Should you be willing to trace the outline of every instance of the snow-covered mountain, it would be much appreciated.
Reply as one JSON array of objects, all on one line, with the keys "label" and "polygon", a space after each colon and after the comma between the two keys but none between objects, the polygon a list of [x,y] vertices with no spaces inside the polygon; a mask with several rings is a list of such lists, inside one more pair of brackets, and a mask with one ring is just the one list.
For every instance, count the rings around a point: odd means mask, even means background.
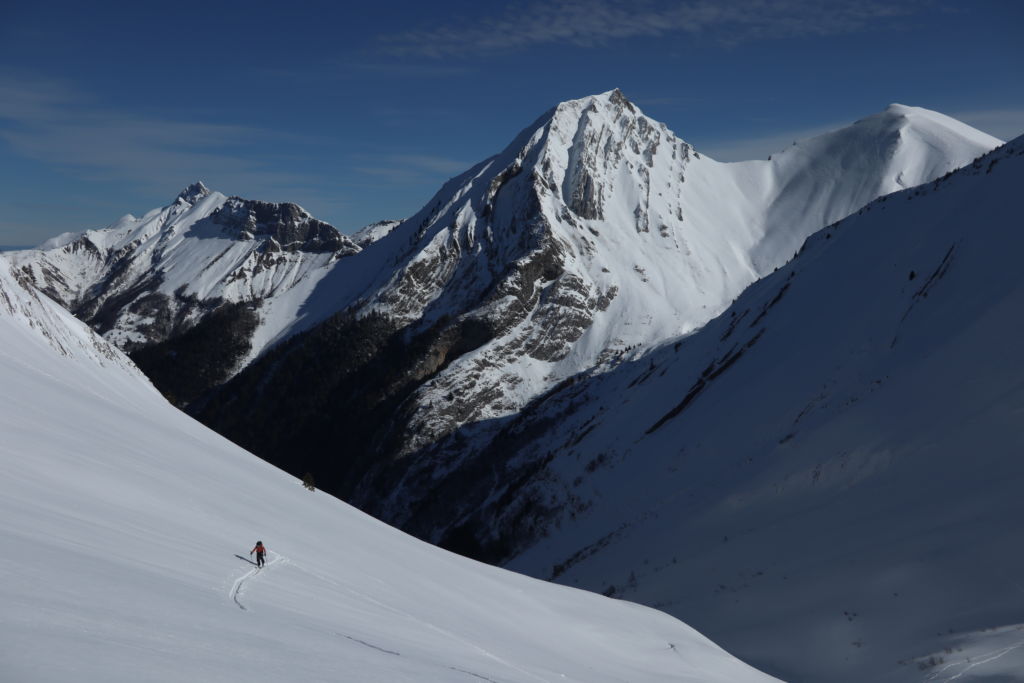
[{"label": "snow-covered mountain", "polygon": [[359,313],[378,312],[413,332],[434,327],[440,342],[431,348],[429,364],[445,366],[416,391],[406,451],[413,450],[458,425],[508,415],[557,382],[635,347],[646,346],[692,331],[722,311],[750,283],[788,261],[809,234],[853,212],[878,196],[934,179],[990,150],[1000,141],[935,112],[897,105],[844,129],[800,143],[766,161],[722,164],[702,156],[661,124],[649,118],[617,91],[563,103],[527,129],[503,152],[446,186],[422,212],[395,228],[390,244],[393,262],[364,293]]},{"label": "snow-covered mountain", "polygon": [[431,538],[456,549],[544,578],[634,600],[680,615],[753,665],[790,681],[1024,680],[1024,556],[1017,538],[1024,509],[1024,375],[1020,339],[1024,338],[1024,276],[1018,263],[1024,250],[1019,189],[1024,181],[1024,138],[1018,138],[959,171],[925,185],[884,197],[809,238],[797,259],[747,289],[727,311],[697,332],[603,374],[577,377],[507,419],[464,429],[423,456],[423,469],[408,471],[381,505],[398,521],[430,538],[421,520],[452,520]]},{"label": "snow-covered mountain", "polygon": [[663,341],[694,331],[718,314],[750,283],[785,263],[809,234],[849,214],[880,195],[933,179],[987,152],[999,141],[938,113],[897,105],[850,126],[797,144],[767,160],[725,164],[705,157],[614,91],[558,105],[521,133],[505,150],[448,182],[424,208],[324,277],[304,305],[313,311],[345,310],[320,326],[265,353],[196,414],[215,429],[292,472],[315,471],[328,488],[391,518],[377,503],[404,476],[410,480],[406,492],[437,476],[437,467],[459,470],[459,463],[420,458],[415,454],[464,424],[483,424],[515,413],[535,397],[586,369],[613,367]]},{"label": "snow-covered mountain", "polygon": [[[542,582],[467,560],[410,538],[328,496],[303,490],[298,481],[217,436],[169,405],[122,353],[35,290],[0,257],[0,596],[0,680],[21,682],[80,681],[405,681],[620,681],[765,682],[774,680],[746,666],[674,618],[648,608]],[[268,565],[257,573],[245,558],[257,537],[270,549]]]},{"label": "snow-covered mountain", "polygon": [[130,351],[162,345],[164,354],[182,351],[174,342],[190,331],[193,338],[209,327],[229,334],[233,343],[225,344],[222,334],[204,346],[202,353],[218,357],[216,368],[205,367],[200,371],[178,368],[178,374],[204,374],[209,381],[192,393],[228,378],[278,336],[302,327],[302,304],[318,281],[345,257],[358,253],[360,247],[327,223],[317,220],[295,204],[279,204],[229,197],[196,183],[183,190],[171,204],[138,218],[127,215],[106,229],[65,234],[46,242],[37,249],[10,254],[29,280],[121,348]]}]

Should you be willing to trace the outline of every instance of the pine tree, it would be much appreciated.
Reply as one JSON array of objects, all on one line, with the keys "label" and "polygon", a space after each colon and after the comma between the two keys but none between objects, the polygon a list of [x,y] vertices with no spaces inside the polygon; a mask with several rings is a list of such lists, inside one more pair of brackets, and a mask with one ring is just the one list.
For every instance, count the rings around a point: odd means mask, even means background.
[{"label": "pine tree", "polygon": [[308,471],[303,478],[303,486],[310,491],[315,491],[315,483],[313,475]]}]

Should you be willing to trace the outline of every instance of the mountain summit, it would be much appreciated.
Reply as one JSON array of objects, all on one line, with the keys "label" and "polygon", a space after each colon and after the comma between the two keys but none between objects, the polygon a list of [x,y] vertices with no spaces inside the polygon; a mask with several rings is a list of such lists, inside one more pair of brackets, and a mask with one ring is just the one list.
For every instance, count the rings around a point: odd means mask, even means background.
[{"label": "mountain summit", "polygon": [[210,194],[209,190],[201,181],[197,181],[183,190],[178,194],[177,199],[185,202],[189,204],[193,204],[198,200]]}]

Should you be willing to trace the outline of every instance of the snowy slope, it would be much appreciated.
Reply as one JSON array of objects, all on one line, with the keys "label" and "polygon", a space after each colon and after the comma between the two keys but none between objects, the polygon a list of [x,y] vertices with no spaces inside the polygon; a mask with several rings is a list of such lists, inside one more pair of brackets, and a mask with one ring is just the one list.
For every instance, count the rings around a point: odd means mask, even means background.
[{"label": "snowy slope", "polygon": [[361,247],[365,247],[389,234],[392,229],[401,223],[401,221],[395,220],[384,220],[373,223],[362,228],[351,235],[351,240]]},{"label": "snowy slope", "polygon": [[[541,582],[470,561],[418,542],[319,492],[306,492],[297,481],[222,439],[167,404],[122,354],[52,302],[17,282],[4,256],[0,258],[0,585],[0,680],[30,683],[49,681],[381,681],[770,681],[675,619],[647,608]],[[270,548],[269,564],[257,574],[244,558],[257,537]]]},{"label": "snowy slope", "polygon": [[1024,138],[1019,138],[957,172],[930,184],[886,197],[815,235],[792,263],[752,286],[722,315],[697,333],[604,374],[567,383],[516,417],[479,429],[464,429],[445,446],[476,479],[445,472],[432,485],[432,497],[409,511],[411,518],[455,518],[443,542],[527,573],[641,602],[680,616],[760,669],[793,681],[1024,680],[1024,557],[1017,539],[1024,510],[1024,376],[1020,340],[1024,335],[1024,278],[1018,262],[1024,249],[1019,190],[1024,179]]}]

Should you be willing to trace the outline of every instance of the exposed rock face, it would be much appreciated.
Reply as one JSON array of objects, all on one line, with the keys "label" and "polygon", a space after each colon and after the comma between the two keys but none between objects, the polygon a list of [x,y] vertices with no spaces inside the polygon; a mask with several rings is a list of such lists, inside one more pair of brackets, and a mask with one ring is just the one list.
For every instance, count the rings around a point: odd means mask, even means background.
[{"label": "exposed rock face", "polygon": [[210,216],[210,220],[222,226],[228,231],[245,238],[264,237],[272,239],[282,250],[316,253],[352,250],[353,243],[333,226],[313,218],[297,205],[289,203],[273,203],[235,198],[231,198]]},{"label": "exposed rock face", "polygon": [[210,194],[209,190],[200,180],[187,187],[178,194],[177,199],[192,206]]}]

